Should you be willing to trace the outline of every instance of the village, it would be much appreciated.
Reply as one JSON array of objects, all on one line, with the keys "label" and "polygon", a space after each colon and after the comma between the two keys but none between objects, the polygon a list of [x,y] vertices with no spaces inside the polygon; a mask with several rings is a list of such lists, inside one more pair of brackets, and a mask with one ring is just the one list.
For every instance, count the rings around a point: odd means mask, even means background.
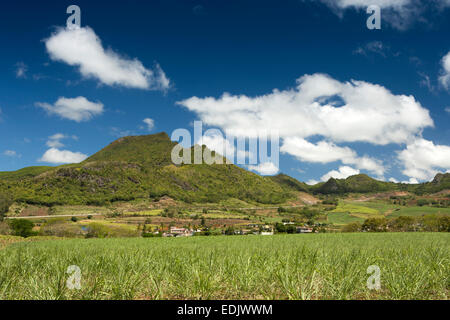
[{"label": "village", "polygon": [[[306,226],[297,226],[292,222],[284,222],[281,224],[285,227],[289,227],[280,232],[279,226],[263,225],[255,224],[251,223],[244,226],[238,229],[228,228],[225,230],[223,230],[219,233],[215,232],[214,235],[255,235],[268,236],[273,235],[276,233],[298,233],[296,234],[305,233],[314,233],[319,232],[312,227]],[[168,231],[164,232],[157,230],[153,232],[153,236],[172,237],[185,237],[206,235],[210,235],[212,233],[206,228],[200,228],[194,229],[190,228],[182,227],[171,226]]]}]

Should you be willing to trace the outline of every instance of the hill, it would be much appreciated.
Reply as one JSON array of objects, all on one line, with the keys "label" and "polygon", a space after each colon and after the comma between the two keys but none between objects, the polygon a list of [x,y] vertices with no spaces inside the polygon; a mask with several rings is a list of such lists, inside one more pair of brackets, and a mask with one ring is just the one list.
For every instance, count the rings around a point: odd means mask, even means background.
[{"label": "hill", "polygon": [[152,135],[123,137],[113,142],[81,163],[52,167],[31,167],[12,172],[0,172],[0,193],[6,194],[18,202],[50,206],[55,205],[104,205],[118,201],[129,201],[143,199],[150,199],[155,201],[164,196],[187,202],[218,202],[232,198],[254,203],[277,204],[295,198],[295,193],[303,192],[322,194],[370,193],[392,191],[406,191],[418,194],[433,193],[450,188],[450,173],[436,175],[433,181],[415,185],[378,181],[364,174],[360,174],[343,179],[330,179],[312,186],[306,184],[284,174],[271,177],[263,177],[231,164],[210,165],[204,164],[175,166],[171,160],[171,152],[176,143],[171,141],[166,132]]},{"label": "hill", "polygon": [[450,189],[450,173],[438,173],[432,181],[430,182],[425,183],[417,185],[416,186],[413,191],[417,194],[433,193],[448,189]]},{"label": "hill", "polygon": [[372,178],[364,174],[360,174],[349,177],[345,179],[337,179],[331,178],[326,182],[319,183],[313,186],[309,186],[309,190],[314,193],[325,194],[365,193],[368,193],[394,191],[406,191],[420,195],[433,193],[448,189],[450,189],[450,173],[438,173],[433,180],[434,181],[418,184],[414,184],[396,183],[380,181]]},{"label": "hill", "polygon": [[278,184],[282,187],[288,190],[292,190],[304,192],[309,192],[309,186],[306,184],[297,180],[296,179],[284,174],[279,174],[275,176],[270,176],[269,178]]},{"label": "hill", "polygon": [[342,194],[352,192],[357,193],[361,193],[380,192],[398,190],[400,185],[394,183],[388,182],[379,181],[372,178],[364,174],[359,174],[357,175],[351,176],[345,179],[338,179],[330,178],[327,182],[323,183],[310,187],[310,190],[315,193],[330,194]]},{"label": "hill", "polygon": [[27,168],[14,172],[0,173],[0,192],[12,194],[15,201],[43,205],[83,204],[102,205],[117,201],[129,201],[137,199],[151,199],[156,200],[164,196],[187,202],[217,202],[231,198],[252,202],[276,204],[283,202],[292,196],[289,189],[282,186],[270,178],[263,177],[231,164],[217,165],[198,164],[176,166],[171,163],[171,152],[176,143],[171,141],[166,132],[153,135],[125,137],[117,140],[79,164],[74,164],[55,167],[39,167]]}]

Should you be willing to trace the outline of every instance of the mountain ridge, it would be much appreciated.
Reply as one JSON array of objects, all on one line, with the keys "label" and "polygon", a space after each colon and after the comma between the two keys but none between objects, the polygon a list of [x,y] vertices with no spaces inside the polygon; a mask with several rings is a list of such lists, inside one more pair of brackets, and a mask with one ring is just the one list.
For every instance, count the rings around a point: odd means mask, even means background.
[{"label": "mountain ridge", "polygon": [[190,164],[174,165],[171,160],[171,150],[178,144],[172,141],[164,131],[153,135],[131,136],[119,138],[78,164],[71,164],[54,167],[29,167],[11,172],[0,172],[0,192],[11,193],[16,201],[42,205],[71,204],[89,204],[102,205],[117,201],[130,201],[138,199],[157,199],[163,196],[186,202],[217,202],[231,198],[243,200],[250,202],[274,204],[281,203],[293,197],[295,192],[305,192],[317,194],[332,194],[363,193],[393,191],[407,191],[419,194],[437,192],[450,188],[450,173],[439,173],[432,181],[416,185],[380,181],[363,174],[354,175],[344,179],[333,179],[310,186],[294,178],[282,173],[269,177],[264,177],[231,164]]}]

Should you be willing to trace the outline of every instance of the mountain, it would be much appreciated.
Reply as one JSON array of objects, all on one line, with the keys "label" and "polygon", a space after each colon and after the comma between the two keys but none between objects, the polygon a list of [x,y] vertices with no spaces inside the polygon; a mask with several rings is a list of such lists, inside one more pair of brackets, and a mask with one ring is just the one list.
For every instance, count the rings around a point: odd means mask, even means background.
[{"label": "mountain", "polygon": [[328,194],[332,193],[339,194],[351,192],[363,193],[372,192],[376,192],[387,191],[396,189],[395,184],[376,180],[364,174],[359,174],[343,179],[338,179],[330,178],[327,182],[320,185],[315,188],[315,186],[311,188],[314,192],[319,193]]},{"label": "mountain", "polygon": [[236,199],[256,203],[279,204],[295,197],[294,193],[300,191],[324,194],[367,193],[399,190],[413,192],[417,194],[432,193],[450,188],[450,173],[436,175],[433,181],[415,185],[378,181],[364,174],[360,174],[343,179],[333,179],[310,186],[284,174],[271,177],[263,177],[231,164],[212,164],[174,165],[171,160],[172,148],[178,144],[171,141],[166,132],[152,135],[123,137],[113,142],[81,163],[52,167],[31,167],[12,172],[0,172],[0,193],[12,196],[15,201],[49,206],[56,205],[74,205],[78,204],[105,205],[118,201],[128,201],[148,199],[155,201],[164,196],[187,202],[218,202],[229,199]]},{"label": "mountain", "polygon": [[418,184],[414,184],[396,183],[380,181],[372,178],[364,174],[360,174],[349,177],[345,179],[338,179],[330,178],[327,182],[323,183],[324,182],[309,187],[309,190],[314,193],[329,194],[362,193],[394,191],[406,191],[420,195],[427,193],[433,193],[448,189],[450,189],[450,173],[438,173],[433,180],[434,181]]},{"label": "mountain", "polygon": [[422,184],[416,185],[414,192],[418,194],[433,193],[448,189],[450,189],[450,173],[438,173],[431,182],[424,183]]},{"label": "mountain", "polygon": [[323,183],[310,187],[310,190],[315,193],[330,194],[342,194],[350,192],[359,193],[380,192],[398,190],[400,185],[394,183],[388,182],[379,181],[372,178],[364,174],[359,174],[357,175],[351,176],[345,179],[338,179],[330,178],[327,182]]},{"label": "mountain", "polygon": [[163,196],[187,202],[216,202],[232,198],[253,202],[274,204],[284,202],[292,196],[291,189],[282,186],[271,178],[263,177],[231,164],[197,164],[174,166],[171,160],[171,152],[176,143],[171,141],[166,132],[153,135],[124,137],[117,140],[79,164],[64,165],[57,167],[32,167],[13,172],[0,172],[0,192],[12,194],[16,201],[32,204],[50,205],[80,204],[103,205],[117,201],[129,201],[143,199],[157,200]]},{"label": "mountain", "polygon": [[297,180],[296,179],[284,174],[279,174],[275,176],[270,176],[269,178],[278,184],[282,187],[288,190],[292,190],[305,192],[309,192],[309,186],[305,183],[301,182]]}]

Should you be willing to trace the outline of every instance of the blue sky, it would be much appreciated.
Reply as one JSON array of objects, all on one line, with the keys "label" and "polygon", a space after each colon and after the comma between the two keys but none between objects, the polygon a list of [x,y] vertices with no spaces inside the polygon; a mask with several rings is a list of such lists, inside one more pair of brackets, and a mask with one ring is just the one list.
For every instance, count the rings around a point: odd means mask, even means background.
[{"label": "blue sky", "polygon": [[[360,172],[385,180],[414,182],[429,180],[437,172],[450,171],[450,90],[450,61],[448,35],[450,28],[450,2],[445,0],[427,1],[354,0],[352,6],[343,1],[130,1],[19,1],[3,3],[0,13],[0,110],[0,171],[16,170],[26,166],[45,165],[76,161],[94,153],[121,136],[166,132],[170,135],[177,127],[192,130],[192,121],[203,120],[204,126],[242,134],[263,127],[282,131],[281,140],[280,171],[303,181],[320,181],[332,176],[340,178]],[[67,17],[66,8],[74,3],[81,8],[81,28],[78,33],[65,29]],[[368,3],[380,3],[382,30],[369,30],[366,25]],[[329,102],[336,96],[344,105]],[[260,173],[272,172],[261,166]],[[320,102],[323,96],[330,98],[328,102]],[[85,47],[91,48],[85,56]]]}]

